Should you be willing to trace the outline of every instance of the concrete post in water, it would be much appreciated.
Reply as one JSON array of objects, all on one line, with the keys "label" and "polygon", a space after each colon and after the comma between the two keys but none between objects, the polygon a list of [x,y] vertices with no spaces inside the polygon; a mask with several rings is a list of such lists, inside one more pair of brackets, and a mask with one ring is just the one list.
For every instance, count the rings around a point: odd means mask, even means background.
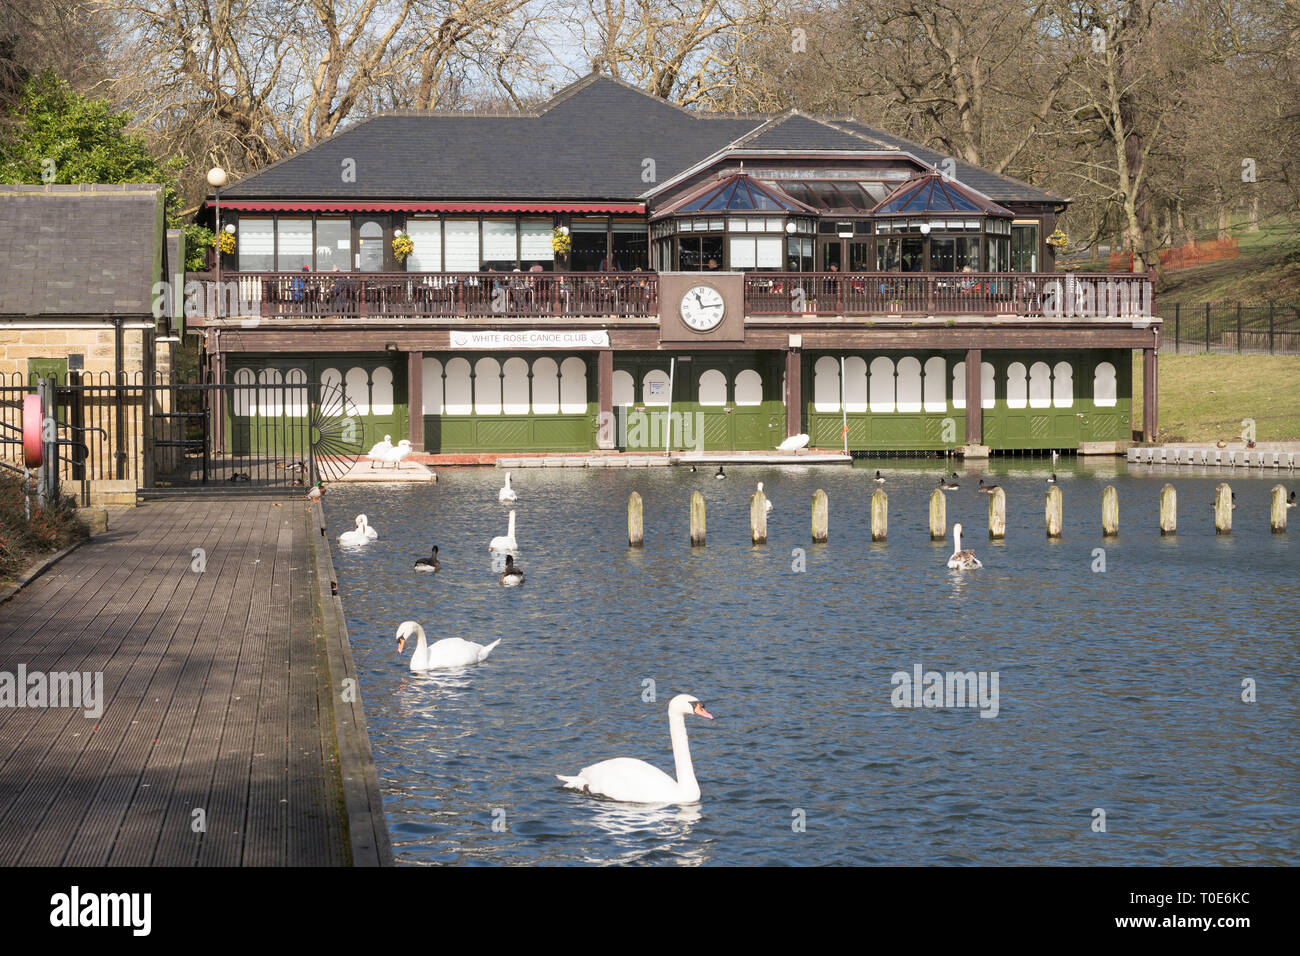
[{"label": "concrete post in water", "polygon": [[1046,494],[1045,511],[1045,517],[1047,536],[1053,538],[1060,537],[1062,533],[1063,515],[1063,495],[1058,485],[1054,484],[1049,486]]},{"label": "concrete post in water", "polygon": [[1176,534],[1177,518],[1177,495],[1174,487],[1167,483],[1162,487],[1160,495],[1160,529],[1162,535]]},{"label": "concrete post in water", "polygon": [[751,540],[753,544],[765,544],[767,539],[767,512],[766,508],[767,500],[765,494],[759,489],[750,498],[750,512]]},{"label": "concrete post in water", "polygon": [[692,546],[701,546],[705,545],[706,527],[706,514],[705,501],[700,491],[694,491],[692,495],[690,505],[690,537]]},{"label": "concrete post in water", "polygon": [[888,497],[883,488],[876,488],[872,494],[871,507],[871,535],[873,541],[885,541],[887,537],[888,511]]},{"label": "concrete post in water", "polygon": [[1227,483],[1221,483],[1216,486],[1214,505],[1216,534],[1230,534],[1232,527],[1232,493],[1230,487]]},{"label": "concrete post in water", "polygon": [[931,493],[929,507],[929,527],[931,540],[944,540],[946,536],[946,497],[941,489],[936,489]]},{"label": "concrete post in water", "polygon": [[1006,521],[1005,514],[1006,504],[1005,493],[1002,488],[998,487],[989,496],[988,522],[990,539],[1003,539],[1005,535],[1005,527]]},{"label": "concrete post in water", "polygon": [[643,508],[642,499],[638,492],[633,491],[629,496],[628,505],[628,531],[629,547],[641,547],[643,543]]},{"label": "concrete post in water", "polygon": [[1280,484],[1274,486],[1271,491],[1270,522],[1272,533],[1284,533],[1287,529],[1287,516],[1286,489]]},{"label": "concrete post in water", "polygon": [[828,541],[828,502],[826,493],[821,489],[817,489],[812,498],[812,538],[814,543],[822,543]]},{"label": "concrete post in water", "polygon": [[1108,484],[1103,491],[1102,500],[1102,529],[1104,537],[1118,536],[1119,519],[1118,496],[1115,487]]}]

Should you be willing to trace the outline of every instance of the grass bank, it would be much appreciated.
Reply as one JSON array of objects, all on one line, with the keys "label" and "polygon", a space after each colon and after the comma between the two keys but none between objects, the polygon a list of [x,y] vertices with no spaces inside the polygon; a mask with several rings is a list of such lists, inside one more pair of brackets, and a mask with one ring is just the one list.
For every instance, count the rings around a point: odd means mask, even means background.
[{"label": "grass bank", "polygon": [[[1240,440],[1244,419],[1254,419],[1257,441],[1300,441],[1300,357],[1290,356],[1200,354],[1160,355],[1159,436],[1160,441],[1193,441]],[[1142,363],[1140,351],[1134,357],[1133,428],[1142,428]]]}]

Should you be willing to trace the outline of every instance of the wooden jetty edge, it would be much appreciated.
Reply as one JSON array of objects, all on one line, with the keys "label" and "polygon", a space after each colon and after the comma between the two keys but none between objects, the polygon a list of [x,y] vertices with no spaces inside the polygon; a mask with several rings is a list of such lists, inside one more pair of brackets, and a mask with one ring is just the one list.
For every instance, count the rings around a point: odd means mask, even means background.
[{"label": "wooden jetty edge", "polygon": [[[318,619],[329,665],[332,709],[321,717],[333,717],[344,792],[353,866],[389,866],[393,864],[392,850],[362,704],[357,676],[335,574],[323,510],[319,500],[311,503],[311,519],[320,534],[312,536]],[[345,680],[354,691],[344,700]]]}]

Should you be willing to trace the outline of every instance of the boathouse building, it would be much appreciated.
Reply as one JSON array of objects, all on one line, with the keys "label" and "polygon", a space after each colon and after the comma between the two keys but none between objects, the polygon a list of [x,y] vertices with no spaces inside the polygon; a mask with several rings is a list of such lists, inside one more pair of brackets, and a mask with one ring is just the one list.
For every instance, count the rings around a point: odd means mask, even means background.
[{"label": "boathouse building", "polygon": [[794,110],[778,115],[701,114],[677,107],[615,80],[593,74],[529,113],[404,112],[377,115],[223,189],[207,202],[235,243],[211,274],[219,306],[189,320],[203,332],[209,366],[223,381],[249,387],[232,392],[224,426],[230,452],[261,413],[259,383],[341,386],[365,424],[365,445],[387,433],[429,453],[551,451],[665,446],[665,431],[636,424],[675,421],[671,445],[717,451],[773,448],[790,435],[808,432],[813,446],[854,450],[1045,449],[1120,451],[1132,436],[1133,351],[1145,358],[1144,429],[1155,428],[1154,388],[1160,328],[1147,275],[1057,272],[1051,238],[1068,200],[848,119],[813,117]]}]

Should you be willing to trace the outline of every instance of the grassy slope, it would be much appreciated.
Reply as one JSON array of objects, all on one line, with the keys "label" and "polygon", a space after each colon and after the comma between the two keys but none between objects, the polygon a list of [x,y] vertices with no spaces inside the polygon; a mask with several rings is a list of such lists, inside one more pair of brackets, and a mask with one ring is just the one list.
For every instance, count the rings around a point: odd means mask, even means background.
[{"label": "grassy slope", "polygon": [[[1242,419],[1254,418],[1258,441],[1300,441],[1300,356],[1219,355],[1215,354],[1160,355],[1159,440],[1168,441],[1238,440],[1243,430]],[[1141,429],[1142,360],[1140,351],[1134,356],[1133,428]]]}]

